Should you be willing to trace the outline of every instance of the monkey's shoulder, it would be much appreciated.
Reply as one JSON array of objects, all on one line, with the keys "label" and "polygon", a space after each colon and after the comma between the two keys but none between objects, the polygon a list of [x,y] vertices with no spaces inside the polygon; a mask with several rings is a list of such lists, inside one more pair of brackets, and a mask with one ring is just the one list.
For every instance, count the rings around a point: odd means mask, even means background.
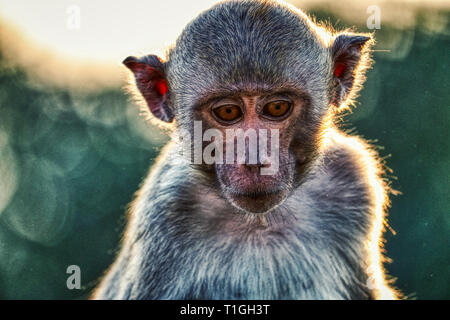
[{"label": "monkey's shoulder", "polygon": [[314,178],[310,181],[309,192],[314,201],[324,208],[333,208],[342,212],[347,212],[350,210],[357,212],[366,212],[378,204],[385,205],[388,200],[387,195],[390,189],[385,179],[384,174],[383,164],[377,153],[372,146],[361,138],[356,136],[352,136],[338,131],[332,131],[324,138],[322,155],[319,160],[319,164],[315,169],[313,174]]},{"label": "monkey's shoulder", "polygon": [[377,184],[383,184],[383,180],[384,172],[383,163],[378,154],[373,146],[363,139],[357,136],[348,135],[342,132],[336,131],[331,131],[325,138],[323,144],[323,154],[320,169],[328,175],[330,179],[346,182],[367,184],[373,187]]},{"label": "monkey's shoulder", "polygon": [[167,211],[172,206],[184,202],[190,193],[187,189],[192,186],[192,180],[196,181],[195,172],[187,159],[179,155],[172,142],[169,142],[163,149],[153,165],[142,186],[136,195],[136,198],[133,204],[133,211],[149,211],[162,213]]}]

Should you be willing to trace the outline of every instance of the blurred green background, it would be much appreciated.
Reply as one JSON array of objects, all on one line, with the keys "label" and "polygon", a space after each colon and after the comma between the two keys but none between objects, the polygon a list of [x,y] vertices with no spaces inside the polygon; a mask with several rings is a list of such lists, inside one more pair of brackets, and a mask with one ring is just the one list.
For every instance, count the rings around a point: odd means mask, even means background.
[{"label": "blurred green background", "polygon": [[[0,42],[0,299],[82,299],[87,297],[102,273],[113,260],[125,224],[124,215],[127,206],[167,137],[142,119],[137,106],[130,102],[119,80],[117,85],[100,85],[88,90],[48,82],[32,75],[35,65],[14,63],[15,57],[9,54],[9,41]],[[450,219],[449,210],[450,150],[449,133],[450,111],[450,11],[426,7],[413,13],[412,24],[400,26],[382,22],[381,30],[374,30],[377,41],[374,68],[368,72],[368,79],[353,113],[346,117],[344,126],[381,146],[380,153],[393,171],[392,186],[403,194],[392,197],[392,207],[389,214],[389,224],[397,233],[386,232],[386,253],[393,261],[385,266],[391,276],[398,278],[395,285],[411,299],[450,299]],[[354,25],[358,31],[369,32],[363,20],[355,19],[324,3],[309,7],[309,12],[339,29]],[[66,267],[77,264],[81,268],[82,290],[69,290],[66,286]],[[0,24],[4,32],[10,32],[4,24]]]}]

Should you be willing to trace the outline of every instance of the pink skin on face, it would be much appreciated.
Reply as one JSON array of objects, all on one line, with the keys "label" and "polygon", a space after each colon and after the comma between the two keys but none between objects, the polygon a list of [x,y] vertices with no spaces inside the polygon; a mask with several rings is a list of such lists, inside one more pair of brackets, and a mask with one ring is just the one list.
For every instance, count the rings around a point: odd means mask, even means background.
[{"label": "pink skin on face", "polygon": [[[279,148],[278,171],[271,175],[261,175],[261,168],[269,166],[271,164],[249,163],[248,151],[248,144],[246,144],[246,163],[242,164],[237,163],[235,158],[235,163],[216,164],[215,169],[222,191],[227,199],[236,207],[247,212],[262,213],[269,211],[284,200],[288,195],[294,177],[295,167],[295,155],[289,150],[294,132],[295,122],[302,109],[302,100],[298,97],[287,94],[272,94],[267,96],[259,95],[245,95],[220,98],[202,107],[201,116],[205,124],[204,129],[213,128],[220,130],[225,138],[227,129],[242,129],[244,132],[249,129],[253,129],[258,133],[260,129],[267,129],[268,144],[267,148],[270,153],[271,130],[276,128],[279,132]],[[220,119],[214,112],[215,108],[226,106],[234,110],[229,114],[241,114],[238,118],[228,122]],[[290,108],[279,116],[271,116],[270,110],[277,112],[279,108],[277,105],[278,101],[287,102]],[[224,137],[224,156],[226,153],[226,146]],[[235,111],[239,108],[241,113]],[[223,111],[224,116],[228,114]],[[274,105],[269,106],[272,102]]]}]

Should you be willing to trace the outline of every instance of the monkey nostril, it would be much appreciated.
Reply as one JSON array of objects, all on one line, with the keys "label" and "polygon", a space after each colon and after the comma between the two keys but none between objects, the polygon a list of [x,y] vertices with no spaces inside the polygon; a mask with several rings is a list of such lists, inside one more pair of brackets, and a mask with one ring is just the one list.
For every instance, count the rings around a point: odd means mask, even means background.
[{"label": "monkey nostril", "polygon": [[244,167],[246,169],[250,172],[253,173],[258,173],[260,169],[260,165],[258,164],[245,164]]},{"label": "monkey nostril", "polygon": [[267,163],[257,163],[255,164],[245,164],[245,166],[250,167],[268,167],[271,165]]},{"label": "monkey nostril", "polygon": [[269,164],[257,163],[255,164],[246,164],[244,165],[246,169],[247,169],[251,172],[255,173],[259,173],[261,168],[265,168],[270,166]]}]

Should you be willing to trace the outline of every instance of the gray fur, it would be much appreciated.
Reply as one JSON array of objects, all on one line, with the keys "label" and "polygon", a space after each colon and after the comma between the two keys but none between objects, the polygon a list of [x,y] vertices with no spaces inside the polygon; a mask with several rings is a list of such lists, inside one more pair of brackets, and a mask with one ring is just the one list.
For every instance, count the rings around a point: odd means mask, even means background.
[{"label": "gray fur", "polygon": [[[175,117],[177,127],[189,128],[195,116],[195,110],[204,98],[216,92],[263,92],[285,87],[308,93],[310,111],[304,116],[308,121],[307,127],[297,128],[299,144],[304,143],[309,154],[307,168],[300,172],[288,198],[266,215],[267,226],[255,223],[258,215],[244,214],[230,204],[221,192],[213,173],[181,160],[175,142],[169,143],[142,186],[131,206],[128,225],[120,253],[93,295],[97,299],[360,299],[393,298],[397,295],[386,283],[381,265],[371,258],[382,256],[379,249],[369,251],[366,243],[381,240],[369,238],[373,230],[380,229],[384,212],[377,212],[381,201],[374,192],[380,188],[384,197],[390,190],[382,178],[381,165],[372,149],[361,140],[338,131],[331,122],[322,130],[327,115],[333,114],[332,104],[342,105],[355,96],[365,65],[357,65],[368,62],[368,49],[346,51],[355,54],[351,83],[344,83],[348,78],[337,81],[332,76],[332,67],[339,44],[323,38],[318,35],[318,28],[303,13],[290,7],[269,1],[229,1],[217,5],[203,13],[187,26],[169,54],[164,70],[170,88],[166,106]],[[368,268],[380,276],[372,285],[368,285],[371,275]],[[380,206],[385,210],[388,204],[386,196]],[[364,164],[362,158],[371,160]]]}]

